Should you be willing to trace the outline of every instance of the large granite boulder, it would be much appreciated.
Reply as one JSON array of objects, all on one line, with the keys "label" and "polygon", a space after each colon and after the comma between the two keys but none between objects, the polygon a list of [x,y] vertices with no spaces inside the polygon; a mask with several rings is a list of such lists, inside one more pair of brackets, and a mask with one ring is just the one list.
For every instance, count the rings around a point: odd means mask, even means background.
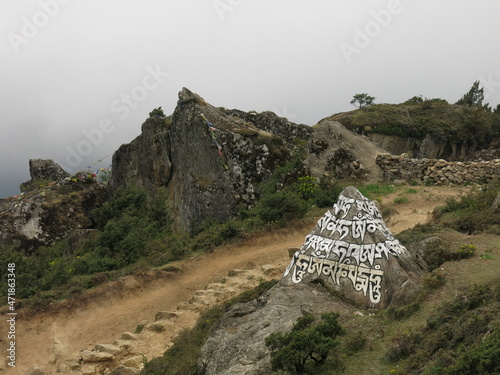
[{"label": "large granite boulder", "polygon": [[404,304],[419,292],[421,276],[426,268],[425,262],[416,255],[411,254],[392,234],[383,220],[375,203],[367,199],[355,187],[348,187],[339,195],[338,202],[318,222],[315,228],[307,237],[303,245],[293,258],[282,279],[284,286],[318,281],[323,283],[352,301],[370,308],[382,309],[392,305]]}]

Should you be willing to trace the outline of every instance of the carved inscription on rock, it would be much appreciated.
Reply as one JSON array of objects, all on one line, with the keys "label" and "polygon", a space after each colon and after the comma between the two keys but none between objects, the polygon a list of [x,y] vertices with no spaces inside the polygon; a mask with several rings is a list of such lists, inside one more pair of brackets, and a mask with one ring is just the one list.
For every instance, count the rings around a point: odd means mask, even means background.
[{"label": "carved inscription on rock", "polygon": [[290,277],[292,282],[296,284],[301,282],[307,275],[314,275],[320,278],[326,278],[336,285],[341,286],[344,279],[349,281],[353,289],[369,299],[372,304],[378,304],[381,300],[381,291],[384,275],[383,264],[387,264],[390,256],[398,257],[407,251],[392,234],[387,227],[374,203],[361,195],[356,189],[350,187],[356,194],[357,198],[347,197],[342,193],[339,197],[338,203],[319,220],[316,227],[311,234],[307,236],[303,246],[294,256],[283,277]]}]

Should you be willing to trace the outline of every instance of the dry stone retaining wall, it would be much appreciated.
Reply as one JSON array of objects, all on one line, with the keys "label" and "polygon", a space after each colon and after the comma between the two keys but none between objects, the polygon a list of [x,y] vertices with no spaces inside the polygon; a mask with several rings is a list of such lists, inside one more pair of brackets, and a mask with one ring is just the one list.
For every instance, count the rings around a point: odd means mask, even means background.
[{"label": "dry stone retaining wall", "polygon": [[485,161],[475,161],[453,162],[440,159],[420,159],[410,158],[405,154],[397,156],[386,154],[377,155],[377,164],[383,169],[385,177],[392,180],[396,180],[415,181],[419,183],[431,182],[438,185],[461,184],[468,182],[477,183],[500,179],[500,159]]}]

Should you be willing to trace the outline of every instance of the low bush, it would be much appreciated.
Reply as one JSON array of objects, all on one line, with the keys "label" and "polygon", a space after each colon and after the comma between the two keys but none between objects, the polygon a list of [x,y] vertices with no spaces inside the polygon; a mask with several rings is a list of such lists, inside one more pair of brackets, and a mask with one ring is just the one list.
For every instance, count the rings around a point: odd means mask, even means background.
[{"label": "low bush", "polygon": [[393,199],[393,203],[398,204],[403,204],[408,203],[409,200],[408,197],[404,196],[402,197],[398,197]]},{"label": "low bush", "polygon": [[260,200],[255,209],[256,215],[262,220],[267,223],[271,223],[275,222],[283,225],[287,222],[294,219],[298,219],[303,218],[309,207],[309,205],[296,194],[289,192],[279,192],[271,194],[265,196]]},{"label": "low bush", "polygon": [[474,234],[493,231],[500,226],[500,209],[493,206],[493,202],[500,193],[500,181],[495,181],[481,187],[480,189],[460,198],[460,200],[448,199],[444,206],[435,209],[434,214],[435,219],[441,224],[456,230],[470,234]]},{"label": "low bush", "polygon": [[307,314],[298,319],[291,332],[284,334],[280,332],[276,332],[266,337],[265,342],[271,351],[271,364],[274,371],[281,370],[303,373],[314,374],[314,364],[323,364],[331,352],[340,342],[337,337],[345,332],[338,322],[339,313],[327,313],[322,315],[322,322],[313,325],[315,318],[312,314]]}]

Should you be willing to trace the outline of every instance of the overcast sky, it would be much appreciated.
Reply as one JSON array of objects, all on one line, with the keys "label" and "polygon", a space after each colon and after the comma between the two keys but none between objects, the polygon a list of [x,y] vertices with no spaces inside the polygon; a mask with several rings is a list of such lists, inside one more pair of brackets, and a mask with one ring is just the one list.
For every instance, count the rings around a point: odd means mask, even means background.
[{"label": "overcast sky", "polygon": [[[261,111],[271,110],[295,122],[313,125],[326,116],[353,109],[349,103],[354,94],[365,92],[376,97],[376,102],[399,103],[415,95],[457,101],[477,79],[483,82],[488,102],[493,105],[500,103],[500,0],[356,0],[22,0],[2,0],[0,6],[0,197],[18,194],[20,183],[29,179],[28,162],[30,158],[52,159],[64,166],[68,172],[75,172],[114,152],[121,144],[129,142],[140,134],[141,125],[153,108],[161,106],[167,115],[174,111],[180,88],[187,87],[215,106]],[[108,158],[94,167],[108,165],[112,158]]]}]

